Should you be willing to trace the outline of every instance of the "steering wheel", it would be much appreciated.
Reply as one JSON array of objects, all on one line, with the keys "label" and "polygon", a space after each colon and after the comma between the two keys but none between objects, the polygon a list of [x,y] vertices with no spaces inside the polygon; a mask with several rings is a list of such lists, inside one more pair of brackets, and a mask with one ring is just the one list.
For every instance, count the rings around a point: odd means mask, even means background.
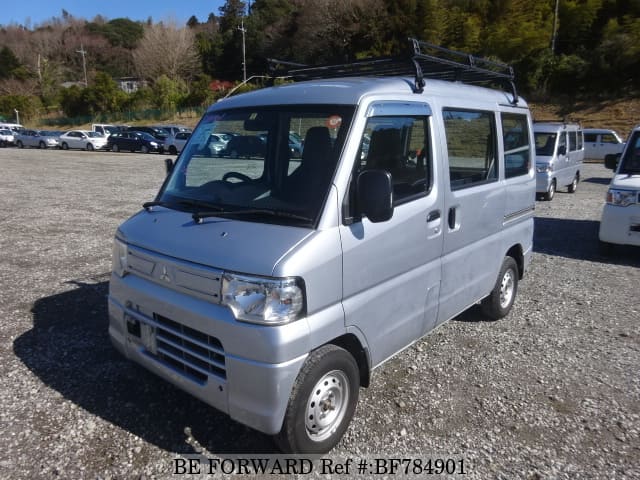
[{"label": "steering wheel", "polygon": [[233,178],[237,179],[243,182],[252,182],[253,180],[248,176],[242,173],[238,172],[230,171],[232,172],[227,172],[222,178],[222,180],[231,183],[236,183],[234,182],[230,182],[229,180]]}]

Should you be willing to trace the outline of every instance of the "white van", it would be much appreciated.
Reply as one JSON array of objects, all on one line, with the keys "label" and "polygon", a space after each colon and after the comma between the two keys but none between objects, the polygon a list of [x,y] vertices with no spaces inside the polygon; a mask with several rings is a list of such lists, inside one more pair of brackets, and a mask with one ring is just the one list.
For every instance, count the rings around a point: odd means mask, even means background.
[{"label": "white van", "polygon": [[23,125],[16,123],[0,123],[0,129],[8,129],[14,132],[15,133],[17,133],[24,129]]},{"label": "white van", "polygon": [[606,203],[603,209],[599,231],[600,246],[603,253],[608,253],[614,245],[629,245],[640,246],[640,124],[632,130],[622,155],[618,154],[610,154],[605,157],[605,164],[608,168],[613,169],[615,173],[606,195]]},{"label": "white van", "polygon": [[[294,82],[227,98],[210,106],[191,136],[155,199],[117,228],[108,301],[111,341],[122,354],[245,425],[275,437],[284,452],[325,453],[341,439],[355,411],[360,387],[368,386],[377,367],[443,323],[479,302],[486,317],[496,319],[509,314],[532,254],[535,199],[533,132],[528,104],[516,94],[510,67],[450,51],[446,62],[423,53],[430,45],[415,41],[412,59],[367,59],[348,66],[299,68],[274,74],[291,78]],[[252,147],[215,155],[208,146],[213,134],[228,132]],[[291,155],[289,132],[298,131],[304,140],[300,156]],[[506,89],[491,89],[475,85],[500,82]],[[451,55],[461,55],[461,61],[452,67]]]},{"label": "white van", "polygon": [[584,157],[584,145],[582,128],[578,125],[560,122],[535,122],[534,128],[536,151],[536,194],[547,200],[551,200],[554,196],[557,189],[561,187],[566,187],[569,193],[575,193],[580,179],[580,172]]},{"label": "white van", "polygon": [[624,147],[624,142],[614,130],[606,129],[600,129],[588,128],[584,130],[584,158],[603,161],[605,156],[611,154],[617,154],[621,153]]}]

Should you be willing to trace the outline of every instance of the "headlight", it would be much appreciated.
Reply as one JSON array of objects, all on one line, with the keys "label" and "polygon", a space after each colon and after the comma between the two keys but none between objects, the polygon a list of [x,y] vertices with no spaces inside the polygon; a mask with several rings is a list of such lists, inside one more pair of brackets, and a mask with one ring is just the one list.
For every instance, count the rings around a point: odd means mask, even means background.
[{"label": "headlight", "polygon": [[245,276],[230,274],[225,274],[223,278],[222,295],[223,303],[229,307],[237,320],[267,325],[281,325],[298,319],[302,314],[304,307],[304,294],[302,282],[294,278],[285,278],[275,279]]},{"label": "headlight", "polygon": [[158,145],[158,143],[154,142],[150,142],[150,145],[154,147],[157,147]]},{"label": "headlight", "polygon": [[123,242],[115,237],[113,246],[112,265],[112,271],[117,275],[121,277],[125,275],[127,268],[127,245]]},{"label": "headlight", "polygon": [[544,163],[546,164],[537,164],[536,167],[536,171],[539,173],[547,173],[552,171],[554,169],[553,168],[552,164],[548,164]]},{"label": "headlight", "polygon": [[638,193],[634,191],[627,190],[609,189],[606,196],[606,202],[612,205],[625,207],[632,204],[636,203],[638,197]]}]

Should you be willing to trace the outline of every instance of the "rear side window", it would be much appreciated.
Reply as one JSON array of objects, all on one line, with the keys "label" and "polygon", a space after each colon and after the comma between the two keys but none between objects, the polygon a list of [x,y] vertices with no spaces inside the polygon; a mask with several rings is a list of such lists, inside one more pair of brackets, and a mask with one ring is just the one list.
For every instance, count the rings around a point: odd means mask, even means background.
[{"label": "rear side window", "polygon": [[594,143],[597,141],[597,134],[593,133],[585,133],[584,136],[584,140],[585,142]]},{"label": "rear side window", "polygon": [[504,147],[505,179],[528,174],[530,169],[531,147],[529,140],[529,129],[526,115],[503,113],[501,116],[503,141]]},{"label": "rear side window", "polygon": [[578,136],[576,131],[570,131],[569,133],[568,131],[569,141],[569,149],[570,151],[574,151],[578,149],[578,145],[577,138]]},{"label": "rear side window", "polygon": [[490,182],[497,181],[496,142],[495,115],[491,112],[465,110],[443,109],[443,116],[447,142],[450,182],[451,189],[456,190]]}]

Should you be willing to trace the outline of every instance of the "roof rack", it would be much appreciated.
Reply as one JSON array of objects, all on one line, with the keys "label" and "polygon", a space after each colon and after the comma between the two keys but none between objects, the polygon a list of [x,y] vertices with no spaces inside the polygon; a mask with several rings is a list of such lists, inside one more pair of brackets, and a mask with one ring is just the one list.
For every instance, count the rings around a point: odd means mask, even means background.
[{"label": "roof rack", "polygon": [[518,96],[514,81],[514,73],[511,66],[438,46],[409,37],[411,49],[404,55],[393,57],[372,57],[345,64],[332,64],[313,66],[268,58],[271,77],[284,77],[297,81],[330,78],[362,76],[414,76],[414,93],[422,93],[425,85],[425,78],[458,81],[468,84],[485,86],[498,85],[511,91],[513,96],[512,103],[517,104]]}]

